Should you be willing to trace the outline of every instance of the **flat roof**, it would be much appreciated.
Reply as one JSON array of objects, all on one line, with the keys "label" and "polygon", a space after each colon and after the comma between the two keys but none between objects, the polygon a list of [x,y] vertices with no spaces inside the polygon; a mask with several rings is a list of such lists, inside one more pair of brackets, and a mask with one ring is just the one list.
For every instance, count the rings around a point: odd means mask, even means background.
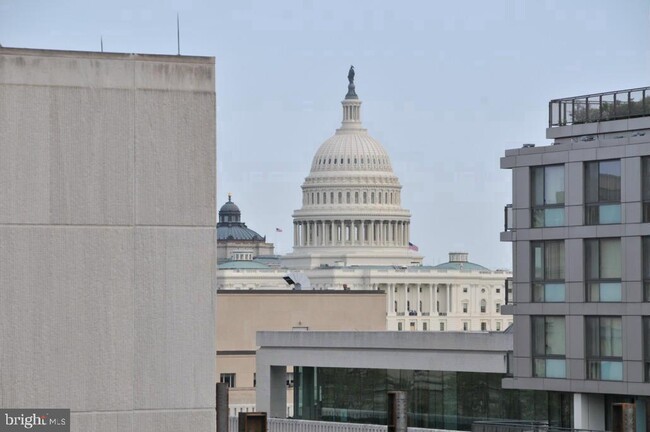
[{"label": "flat roof", "polygon": [[4,46],[0,48],[0,54],[24,55],[78,58],[116,59],[146,61],[158,61],[188,63],[214,63],[216,57],[212,56],[179,55],[169,54],[131,53],[88,51],[60,50],[42,49],[27,48],[7,47]]},{"label": "flat roof", "polygon": [[353,295],[357,294],[366,295],[383,295],[386,293],[381,290],[314,290],[273,289],[248,289],[244,290],[224,289],[217,290],[217,295],[221,294],[252,295],[262,294],[260,295],[277,294],[301,295],[336,294]]}]

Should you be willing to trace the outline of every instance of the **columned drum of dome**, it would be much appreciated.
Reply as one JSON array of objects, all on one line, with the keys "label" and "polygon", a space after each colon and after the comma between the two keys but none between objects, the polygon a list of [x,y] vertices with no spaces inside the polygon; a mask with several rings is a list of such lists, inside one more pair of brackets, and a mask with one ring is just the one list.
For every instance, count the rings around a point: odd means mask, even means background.
[{"label": "columned drum of dome", "polygon": [[351,69],[347,96],[342,102],[343,117],[341,127],[320,146],[313,159],[310,173],[302,186],[302,207],[293,214],[294,223],[293,252],[284,257],[283,264],[291,268],[311,268],[323,265],[421,265],[422,258],[409,250],[410,212],[401,207],[401,185],[392,168],[390,158],[382,145],[368,134],[361,124],[361,101],[356,94],[353,80],[354,74]]}]

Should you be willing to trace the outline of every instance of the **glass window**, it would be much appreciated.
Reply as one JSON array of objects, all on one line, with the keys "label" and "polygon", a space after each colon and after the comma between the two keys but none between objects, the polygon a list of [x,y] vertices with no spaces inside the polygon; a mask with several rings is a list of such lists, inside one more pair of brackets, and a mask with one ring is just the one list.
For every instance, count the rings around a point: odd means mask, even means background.
[{"label": "glass window", "polygon": [[532,334],[533,364],[533,373],[535,377],[566,378],[566,363],[565,359],[566,349],[565,322],[565,318],[556,316],[531,316]]},{"label": "glass window", "polygon": [[469,322],[463,322],[463,331],[468,331],[469,329]]},{"label": "glass window", "polygon": [[487,304],[486,300],[482,299],[480,303],[480,311],[481,313],[485,313],[486,311]]},{"label": "glass window", "polygon": [[463,313],[467,313],[468,311],[468,304],[467,302],[463,302],[462,305],[462,311]]},{"label": "glass window", "polygon": [[620,204],[621,194],[621,167],[620,160],[610,160],[608,161],[598,161],[585,163],[585,224],[589,225],[604,224],[612,224],[621,222],[621,208]]},{"label": "glass window", "polygon": [[621,243],[620,238],[608,238],[604,239],[584,239],[585,251],[585,275],[586,293],[587,301],[594,302],[620,302],[622,298],[621,287]]},{"label": "glass window", "polygon": [[425,331],[429,330],[428,329],[428,327],[427,322],[423,322],[422,326],[422,330]]},{"label": "glass window", "polygon": [[650,237],[643,237],[642,242],[642,249],[643,247],[642,256],[643,275],[644,293],[644,301],[650,301]]},{"label": "glass window", "polygon": [[398,325],[398,331],[402,331],[403,330],[403,326],[402,322],[399,322]]},{"label": "glass window", "polygon": [[564,184],[564,165],[552,165],[552,166],[531,167],[531,195],[532,227],[541,227],[560,226],[564,225],[564,205],[565,201]]},{"label": "glass window", "polygon": [[500,312],[501,305],[500,303],[496,303],[495,308],[496,313],[499,314]]},{"label": "glass window", "polygon": [[234,388],[236,384],[235,379],[237,374],[233,373],[221,373],[220,376],[220,381],[221,383],[225,383],[227,384],[229,388]]},{"label": "glass window", "polygon": [[587,363],[587,379],[600,380],[623,380],[622,345],[622,322],[621,317],[585,317],[585,323],[586,335],[585,339]]},{"label": "glass window", "polygon": [[642,200],[643,222],[650,222],[650,157],[643,157],[642,160]]},{"label": "glass window", "polygon": [[445,329],[445,324],[444,322],[440,322],[439,325],[439,327],[440,331],[444,331]]},{"label": "glass window", "polygon": [[565,255],[564,240],[557,241],[541,241],[531,242],[532,272],[533,302],[561,302],[565,301]]},{"label": "glass window", "polygon": [[487,331],[487,323],[485,322],[481,322],[481,331]]}]

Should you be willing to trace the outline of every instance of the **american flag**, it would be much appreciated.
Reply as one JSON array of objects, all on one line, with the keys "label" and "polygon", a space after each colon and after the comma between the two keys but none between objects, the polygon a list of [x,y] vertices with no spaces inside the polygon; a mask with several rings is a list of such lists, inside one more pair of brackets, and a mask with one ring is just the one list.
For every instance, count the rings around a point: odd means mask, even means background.
[{"label": "american flag", "polygon": [[278,232],[282,232],[284,231],[280,228],[277,228],[276,226],[275,231]]},{"label": "american flag", "polygon": [[419,251],[419,247],[414,244],[410,242],[409,243],[409,250],[415,251]]}]

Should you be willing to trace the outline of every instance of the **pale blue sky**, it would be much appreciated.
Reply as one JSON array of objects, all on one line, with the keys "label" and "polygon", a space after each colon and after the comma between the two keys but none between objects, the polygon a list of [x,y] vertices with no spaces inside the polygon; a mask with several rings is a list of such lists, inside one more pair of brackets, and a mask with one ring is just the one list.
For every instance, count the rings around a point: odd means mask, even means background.
[{"label": "pale blue sky", "polygon": [[[0,43],[4,46],[98,51],[102,34],[105,51],[176,54],[176,12],[181,14],[181,53],[217,57],[218,207],[231,191],[248,225],[276,243],[280,252],[287,252],[291,244],[291,213],[300,206],[300,188],[317,148],[340,124],[340,103],[346,92],[348,65],[355,64],[357,92],[364,102],[362,116],[368,131],[386,147],[403,186],[402,204],[412,212],[412,240],[426,257],[425,263],[446,262],[448,250],[469,251],[471,260],[490,267],[511,267],[511,247],[498,241],[503,224],[503,206],[511,201],[510,171],[499,170],[499,158],[505,150],[526,143],[547,144],[548,101],[553,98],[650,85],[650,3],[643,0],[474,0],[444,1],[314,0],[160,1],[0,0]],[[276,235],[275,226],[285,230]]]}]

